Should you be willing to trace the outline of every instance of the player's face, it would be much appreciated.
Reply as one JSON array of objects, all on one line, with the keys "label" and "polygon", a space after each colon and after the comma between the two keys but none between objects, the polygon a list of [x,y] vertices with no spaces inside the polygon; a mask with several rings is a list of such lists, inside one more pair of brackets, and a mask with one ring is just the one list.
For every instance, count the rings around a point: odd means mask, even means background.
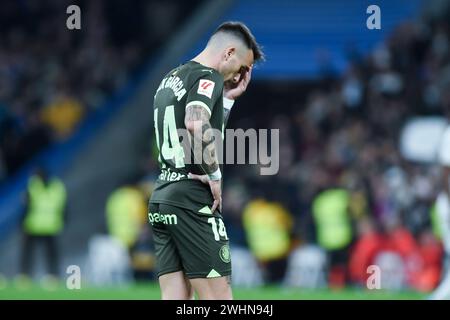
[{"label": "player's face", "polygon": [[222,75],[224,76],[224,81],[231,81],[235,83],[239,82],[242,77],[251,67],[253,63],[253,54],[252,50],[244,48],[231,48],[227,51],[223,61]]}]

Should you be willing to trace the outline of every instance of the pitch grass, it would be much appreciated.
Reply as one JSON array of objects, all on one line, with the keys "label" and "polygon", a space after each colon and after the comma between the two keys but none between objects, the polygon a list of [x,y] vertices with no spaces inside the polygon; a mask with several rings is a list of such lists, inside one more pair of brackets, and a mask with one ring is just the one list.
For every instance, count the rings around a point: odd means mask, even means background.
[{"label": "pitch grass", "polygon": [[[63,286],[52,290],[46,290],[36,285],[26,288],[18,288],[12,285],[8,285],[0,289],[0,300],[25,300],[130,300],[151,300],[160,299],[159,286],[155,283],[141,284],[128,287],[98,288],[82,288],[79,290],[69,290]],[[340,290],[318,290],[310,291],[298,289],[288,289],[275,286],[248,289],[240,288],[233,288],[233,292],[235,300],[421,300],[426,298],[426,294],[414,292],[389,292],[381,290],[344,289]]]}]

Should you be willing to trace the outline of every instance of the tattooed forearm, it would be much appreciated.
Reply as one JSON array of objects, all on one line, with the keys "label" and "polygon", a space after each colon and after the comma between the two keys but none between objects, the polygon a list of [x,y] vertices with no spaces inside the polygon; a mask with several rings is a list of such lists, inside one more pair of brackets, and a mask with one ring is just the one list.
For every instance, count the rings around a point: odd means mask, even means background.
[{"label": "tattooed forearm", "polygon": [[210,116],[203,106],[192,105],[186,108],[185,119],[185,124],[189,121],[197,121],[201,120],[205,118],[209,121]]},{"label": "tattooed forearm", "polygon": [[192,147],[195,163],[200,164],[205,173],[206,174],[210,174],[216,171],[219,167],[216,149],[215,139],[211,125],[209,121],[210,116],[206,109],[201,106],[193,105],[186,108],[185,123],[186,127],[192,136],[194,142]]}]

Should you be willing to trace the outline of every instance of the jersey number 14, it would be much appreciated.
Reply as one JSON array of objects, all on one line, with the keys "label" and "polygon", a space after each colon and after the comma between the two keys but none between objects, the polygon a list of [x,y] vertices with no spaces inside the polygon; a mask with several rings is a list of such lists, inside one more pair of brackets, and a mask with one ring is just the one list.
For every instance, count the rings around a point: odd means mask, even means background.
[{"label": "jersey number 14", "polygon": [[183,148],[180,143],[179,138],[177,131],[175,118],[174,105],[171,105],[166,107],[164,111],[163,126],[163,141],[161,149],[159,143],[158,118],[158,111],[156,108],[154,111],[154,120],[156,140],[157,145],[159,153],[158,161],[162,164],[161,158],[161,154],[165,161],[166,160],[172,161],[176,168],[181,168],[185,167],[184,158],[185,156]]}]

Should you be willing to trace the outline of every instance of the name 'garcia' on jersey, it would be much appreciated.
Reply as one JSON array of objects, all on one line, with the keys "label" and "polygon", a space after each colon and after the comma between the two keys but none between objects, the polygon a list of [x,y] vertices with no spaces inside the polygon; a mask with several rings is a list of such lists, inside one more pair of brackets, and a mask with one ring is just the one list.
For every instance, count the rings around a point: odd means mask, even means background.
[{"label": "name 'garcia' on jersey", "polygon": [[184,87],[183,85],[183,81],[177,76],[171,75],[171,76],[164,78],[161,83],[157,90],[155,95],[161,90],[165,88],[169,88],[173,91],[175,96],[177,97],[177,101],[180,101],[187,91]]}]

